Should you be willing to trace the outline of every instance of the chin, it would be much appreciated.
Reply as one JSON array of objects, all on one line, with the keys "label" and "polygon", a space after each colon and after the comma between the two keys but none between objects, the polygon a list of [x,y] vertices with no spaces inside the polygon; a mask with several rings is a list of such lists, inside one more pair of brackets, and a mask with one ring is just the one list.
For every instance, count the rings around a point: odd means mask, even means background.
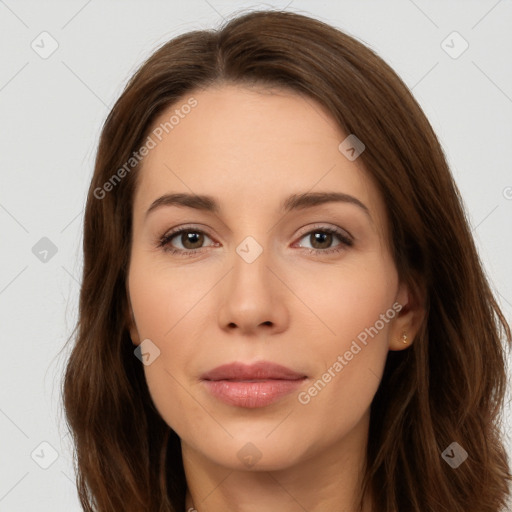
[{"label": "chin", "polygon": [[[233,447],[234,455],[225,452],[212,454],[211,459],[217,464],[231,470],[259,472],[278,471],[289,469],[298,463],[301,457],[294,450],[281,447],[280,449],[272,444],[258,447],[258,445],[249,441],[245,443],[239,449],[238,445]],[[295,441],[294,446],[298,445]]]},{"label": "chin", "polygon": [[[273,422],[272,428],[246,429],[243,434],[237,433],[228,426],[227,430],[234,436],[229,438],[221,434],[221,438],[209,437],[206,444],[204,438],[189,443],[198,452],[215,464],[235,471],[275,471],[288,469],[307,457],[307,445],[303,436],[297,435],[292,435],[284,429],[279,433],[278,423]],[[277,429],[273,433],[272,429]]]}]

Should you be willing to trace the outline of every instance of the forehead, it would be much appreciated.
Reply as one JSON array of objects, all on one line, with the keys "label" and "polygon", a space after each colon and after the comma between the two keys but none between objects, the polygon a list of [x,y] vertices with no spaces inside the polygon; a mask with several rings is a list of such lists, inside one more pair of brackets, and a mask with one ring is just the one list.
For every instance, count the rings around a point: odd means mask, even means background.
[{"label": "forehead", "polygon": [[[181,192],[211,195],[219,198],[222,208],[240,211],[240,207],[272,211],[280,206],[283,198],[291,193],[334,191],[354,195],[374,211],[376,217],[383,216],[383,203],[361,162],[348,160],[339,150],[339,145],[347,136],[324,107],[311,98],[282,89],[228,85],[222,85],[192,92],[164,111],[153,124],[152,131],[156,145],[144,159],[140,173],[135,201],[135,210],[147,207],[157,196],[171,192]],[[195,103],[193,108],[183,107]]]}]

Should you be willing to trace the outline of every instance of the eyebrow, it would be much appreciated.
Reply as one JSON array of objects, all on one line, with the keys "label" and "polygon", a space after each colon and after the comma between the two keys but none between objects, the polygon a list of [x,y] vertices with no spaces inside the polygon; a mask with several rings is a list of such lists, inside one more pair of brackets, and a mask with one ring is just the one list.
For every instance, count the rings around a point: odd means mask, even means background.
[{"label": "eyebrow", "polygon": [[[287,213],[294,210],[300,210],[314,207],[320,205],[334,202],[351,204],[360,208],[371,218],[368,207],[355,197],[348,194],[337,192],[313,192],[315,193],[292,194],[283,201],[281,205],[281,213]],[[184,193],[173,193],[166,194],[156,199],[150,206],[146,212],[146,217],[153,211],[164,206],[172,206],[185,207],[208,212],[216,214],[220,214],[220,206],[214,197],[206,195],[200,195]]]}]

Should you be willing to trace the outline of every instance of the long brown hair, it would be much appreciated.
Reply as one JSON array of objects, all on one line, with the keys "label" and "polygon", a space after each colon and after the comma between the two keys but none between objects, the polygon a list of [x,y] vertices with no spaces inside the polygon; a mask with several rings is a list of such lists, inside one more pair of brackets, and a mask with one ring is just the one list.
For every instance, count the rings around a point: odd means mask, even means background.
[{"label": "long brown hair", "polygon": [[[512,476],[502,437],[501,417],[506,389],[505,344],[511,344],[511,333],[484,274],[458,192],[437,137],[417,102],[395,72],[375,53],[357,40],[318,20],[292,12],[256,11],[230,19],[218,30],[195,31],[179,36],[159,48],[137,71],[110,112],[103,127],[85,213],[83,250],[84,266],[75,343],[68,363],[63,388],[64,409],[75,442],[78,492],[84,511],[184,511],[186,486],[179,439],[158,414],[149,395],[142,366],[134,354],[127,327],[127,301],[126,282],[131,242],[131,211],[139,164],[130,169],[125,165],[145,141],[157,115],[198,88],[223,83],[281,86],[314,99],[327,108],[345,134],[355,134],[367,147],[359,158],[384,197],[390,222],[393,255],[401,280],[424,289],[427,314],[419,333],[410,349],[389,353],[382,382],[372,403],[365,478],[361,492],[372,495],[375,512],[500,512],[505,507]],[[455,441],[468,453],[468,459],[455,470],[443,458],[441,453]],[[111,179],[124,164],[122,179]]]}]

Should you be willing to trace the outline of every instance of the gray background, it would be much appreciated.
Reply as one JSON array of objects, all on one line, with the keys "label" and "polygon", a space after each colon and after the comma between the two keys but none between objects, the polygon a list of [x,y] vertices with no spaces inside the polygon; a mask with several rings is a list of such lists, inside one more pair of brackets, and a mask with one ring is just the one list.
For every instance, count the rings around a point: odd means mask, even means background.
[{"label": "gray background", "polygon": [[[0,217],[2,260],[0,271],[0,307],[3,356],[0,360],[0,511],[80,511],[75,491],[69,437],[63,422],[59,392],[67,350],[62,350],[76,320],[80,273],[83,208],[102,122],[131,74],[158,45],[179,34],[194,29],[210,28],[240,9],[274,7],[309,14],[345,30],[377,51],[398,73],[414,93],[437,132],[463,196],[481,257],[499,300],[509,320],[512,312],[512,278],[509,267],[512,244],[512,65],[512,0],[436,1],[417,0],[385,1],[277,1],[264,4],[215,0],[134,2],[89,0],[49,2],[0,0]],[[505,430],[512,431],[511,408],[506,409]],[[59,46],[51,56],[47,54],[54,40]],[[512,454],[510,437],[507,450]]]}]

